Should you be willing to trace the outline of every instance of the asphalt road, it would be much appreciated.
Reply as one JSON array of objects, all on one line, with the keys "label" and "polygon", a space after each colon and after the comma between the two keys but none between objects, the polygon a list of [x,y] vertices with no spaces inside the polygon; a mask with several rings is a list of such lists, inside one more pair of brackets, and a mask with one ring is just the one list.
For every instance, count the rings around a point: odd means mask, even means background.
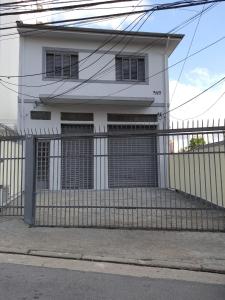
[{"label": "asphalt road", "polygon": [[135,277],[134,274],[126,276],[122,275],[91,272],[65,269],[61,268],[53,268],[32,266],[12,263],[0,263],[0,299],[9,300],[27,300],[38,299],[42,300],[46,299],[63,300],[100,300],[102,299],[107,300],[111,299],[115,300],[132,300],[153,299],[162,300],[160,299],[173,300],[225,300],[225,285],[169,279],[157,279],[145,277]]}]

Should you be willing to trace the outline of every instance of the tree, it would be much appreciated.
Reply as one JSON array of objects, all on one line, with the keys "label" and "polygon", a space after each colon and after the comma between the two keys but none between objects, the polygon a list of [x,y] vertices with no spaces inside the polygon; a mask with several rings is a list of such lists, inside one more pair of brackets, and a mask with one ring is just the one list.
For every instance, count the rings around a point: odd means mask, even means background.
[{"label": "tree", "polygon": [[189,143],[185,150],[187,151],[191,151],[196,149],[197,148],[202,145],[205,145],[205,141],[203,137],[201,136],[202,137],[196,136],[198,137],[192,137],[194,138],[190,139]]}]

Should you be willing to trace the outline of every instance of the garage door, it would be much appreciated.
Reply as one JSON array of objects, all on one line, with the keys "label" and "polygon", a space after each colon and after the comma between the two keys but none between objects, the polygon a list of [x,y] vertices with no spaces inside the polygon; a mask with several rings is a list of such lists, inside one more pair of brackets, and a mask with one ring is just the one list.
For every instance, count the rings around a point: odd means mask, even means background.
[{"label": "garage door", "polygon": [[63,189],[88,189],[93,188],[93,147],[93,138],[84,136],[78,137],[75,135],[80,134],[93,133],[93,125],[62,125],[61,129],[63,134],[73,134],[73,137],[67,137],[62,139],[62,144],[61,148],[62,152],[61,167],[61,183]]},{"label": "garage door", "polygon": [[[157,164],[157,144],[156,137],[151,135],[145,136],[133,136],[129,135],[125,136],[109,137],[108,144],[108,152],[109,158],[108,162],[109,174],[109,187],[113,188],[122,187],[157,187],[158,183]],[[128,133],[136,131],[137,133],[146,129],[156,129],[156,126],[136,126],[132,125],[126,126],[114,126],[108,126],[108,132],[111,133],[120,131]]]}]

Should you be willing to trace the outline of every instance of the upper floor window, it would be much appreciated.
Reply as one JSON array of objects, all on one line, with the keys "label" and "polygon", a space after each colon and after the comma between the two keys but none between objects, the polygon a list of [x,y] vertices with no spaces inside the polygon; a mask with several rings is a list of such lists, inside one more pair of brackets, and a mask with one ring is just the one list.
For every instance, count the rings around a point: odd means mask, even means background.
[{"label": "upper floor window", "polygon": [[50,51],[46,52],[46,77],[59,77],[72,78],[77,79],[78,77],[78,55],[73,53],[57,52]]},{"label": "upper floor window", "polygon": [[137,81],[144,82],[145,80],[145,58],[143,57],[123,56],[116,56],[116,80],[121,81]]}]

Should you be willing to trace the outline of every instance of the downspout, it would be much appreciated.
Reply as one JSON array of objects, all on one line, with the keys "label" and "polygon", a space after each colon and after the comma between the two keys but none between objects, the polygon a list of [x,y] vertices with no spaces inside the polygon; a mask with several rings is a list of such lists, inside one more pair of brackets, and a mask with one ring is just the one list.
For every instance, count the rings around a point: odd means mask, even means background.
[{"label": "downspout", "polygon": [[[20,110],[18,111],[19,115],[18,117],[20,121],[19,126],[22,131],[25,129],[25,122],[24,105],[23,86],[23,77],[19,77],[18,84],[19,82],[19,86],[18,91],[19,91],[18,100],[19,102],[19,98],[21,103],[20,105]],[[19,74],[20,76],[23,75],[24,57],[24,39],[21,35],[20,37],[19,48]]]},{"label": "downspout", "polygon": [[[170,37],[167,38],[167,39],[165,51],[164,58],[164,83],[165,99],[164,114],[169,108],[169,84],[168,67],[168,50],[170,41]],[[166,128],[169,128],[169,115],[166,114],[165,117]]]}]

